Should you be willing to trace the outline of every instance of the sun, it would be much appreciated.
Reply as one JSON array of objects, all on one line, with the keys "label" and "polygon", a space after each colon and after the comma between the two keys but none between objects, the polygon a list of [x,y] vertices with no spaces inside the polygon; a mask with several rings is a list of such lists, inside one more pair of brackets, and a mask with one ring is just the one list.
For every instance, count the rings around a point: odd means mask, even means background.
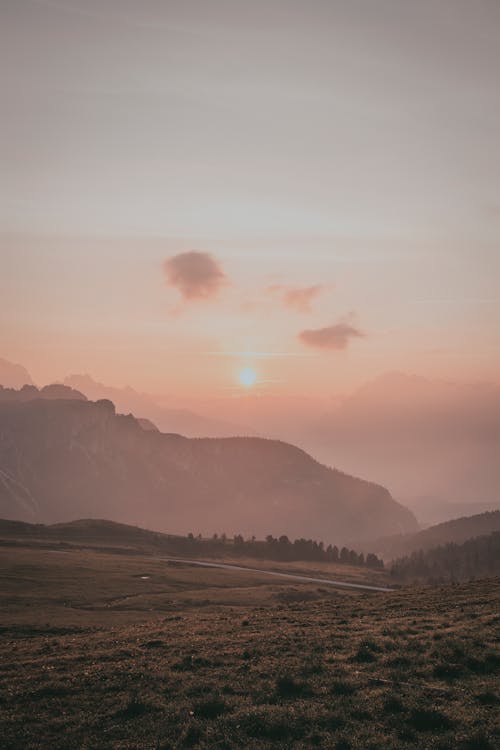
[{"label": "sun", "polygon": [[245,387],[250,387],[254,385],[256,381],[256,374],[254,370],[249,367],[244,367],[239,373],[239,383]]}]

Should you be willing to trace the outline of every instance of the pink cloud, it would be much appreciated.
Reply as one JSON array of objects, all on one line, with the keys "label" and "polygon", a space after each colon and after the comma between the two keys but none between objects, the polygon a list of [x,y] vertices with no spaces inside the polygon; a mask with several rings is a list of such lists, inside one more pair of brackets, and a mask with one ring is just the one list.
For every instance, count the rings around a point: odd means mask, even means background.
[{"label": "pink cloud", "polygon": [[324,286],[319,284],[306,287],[291,287],[279,285],[274,285],[268,288],[269,292],[279,295],[284,305],[303,313],[312,312],[311,303],[323,291]]},{"label": "pink cloud", "polygon": [[185,300],[209,299],[217,295],[222,285],[226,283],[226,277],[219,264],[210,254],[193,250],[175,255],[165,261],[163,266],[166,277],[167,284],[177,289]]},{"label": "pink cloud", "polygon": [[351,339],[365,336],[362,332],[351,324],[344,322],[339,323],[326,327],[318,329],[303,330],[298,335],[299,340],[306,346],[330,350],[342,350],[346,349]]}]

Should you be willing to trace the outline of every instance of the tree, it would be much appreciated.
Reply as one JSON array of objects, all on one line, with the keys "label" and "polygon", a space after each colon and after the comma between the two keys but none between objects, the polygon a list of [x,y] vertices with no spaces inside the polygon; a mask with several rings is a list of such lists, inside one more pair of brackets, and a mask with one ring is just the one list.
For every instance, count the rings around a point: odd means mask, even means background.
[{"label": "tree", "polygon": [[349,553],[349,561],[350,563],[355,565],[358,564],[358,555],[354,550],[350,550]]},{"label": "tree", "polygon": [[340,562],[344,563],[348,563],[350,560],[349,550],[345,547],[342,547],[341,551],[340,552]]}]

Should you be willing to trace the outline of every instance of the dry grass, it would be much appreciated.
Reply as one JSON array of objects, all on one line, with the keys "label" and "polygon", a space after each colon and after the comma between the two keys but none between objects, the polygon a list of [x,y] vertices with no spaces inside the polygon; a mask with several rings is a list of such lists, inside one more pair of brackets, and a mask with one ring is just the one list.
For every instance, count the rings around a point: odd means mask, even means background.
[{"label": "dry grass", "polygon": [[486,750],[498,746],[498,656],[494,641],[500,620],[495,611],[500,582],[488,581],[431,589],[405,589],[389,594],[348,593],[283,582],[254,574],[172,566],[141,556],[110,555],[84,550],[61,554],[19,549],[2,552],[2,617],[0,702],[2,747],[28,750],[82,748],[92,749],[243,748],[333,748],[337,750],[421,748],[440,750]]},{"label": "dry grass", "polygon": [[[205,608],[215,605],[248,607],[256,605],[274,607],[279,602],[318,600],[327,596],[336,598],[350,595],[348,590],[324,589],[320,585],[297,583],[259,573],[195,567],[188,564],[169,563],[156,556],[134,553],[129,555],[113,553],[92,549],[40,549],[36,547],[0,548],[0,616],[3,623],[32,623],[35,611],[41,625],[99,626],[148,620],[180,609]],[[312,572],[308,567],[301,568],[295,563],[296,571],[308,575]],[[269,569],[276,564],[269,562]],[[325,578],[330,571],[323,571]]]},{"label": "dry grass", "polygon": [[223,563],[231,563],[251,568],[282,571],[315,577],[322,577],[383,586],[388,585],[393,585],[393,580],[388,571],[368,568],[363,566],[340,563],[313,561],[271,561],[248,557],[220,558],[214,558],[212,560]]}]

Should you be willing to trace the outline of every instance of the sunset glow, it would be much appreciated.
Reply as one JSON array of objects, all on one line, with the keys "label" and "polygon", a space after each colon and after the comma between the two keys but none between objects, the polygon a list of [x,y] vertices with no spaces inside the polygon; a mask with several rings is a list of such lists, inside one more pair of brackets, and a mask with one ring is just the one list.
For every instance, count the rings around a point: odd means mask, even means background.
[{"label": "sunset glow", "polygon": [[240,371],[239,376],[239,380],[240,384],[248,388],[254,385],[256,381],[256,374],[254,370],[249,367],[245,367]]},{"label": "sunset glow", "polygon": [[444,0],[438,5],[393,1],[349,3],[272,0],[121,3],[117,0],[19,3],[9,0],[2,7],[0,62],[5,73],[2,154],[3,199],[0,205],[0,357],[24,365],[37,385],[85,375],[106,386],[129,387],[172,407],[214,416],[242,429],[252,421],[251,400],[266,401],[265,416],[277,431],[297,410],[323,412],[368,383],[394,371],[439,381],[499,382],[500,171],[497,167],[500,128],[498,10],[494,2],[477,5]]},{"label": "sunset glow", "polygon": [[498,739],[495,631],[500,576],[500,0],[0,0],[0,602],[0,663],[7,679],[1,739],[6,749],[148,748],[373,750],[492,749]]}]

